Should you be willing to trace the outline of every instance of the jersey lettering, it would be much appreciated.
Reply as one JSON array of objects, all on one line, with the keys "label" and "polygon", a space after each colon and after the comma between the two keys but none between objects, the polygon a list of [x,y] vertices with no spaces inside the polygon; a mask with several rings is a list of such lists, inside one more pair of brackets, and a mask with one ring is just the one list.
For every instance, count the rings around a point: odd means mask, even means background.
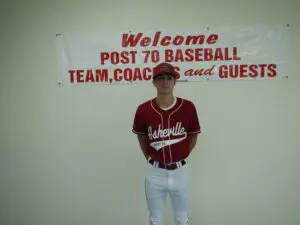
[{"label": "jersey lettering", "polygon": [[152,126],[149,126],[148,131],[148,135],[150,140],[154,140],[156,139],[170,137],[171,135],[174,136],[179,136],[186,135],[186,132],[184,127],[182,127],[182,123],[181,122],[177,122],[175,126],[171,128],[167,129],[161,129],[161,124],[159,124],[158,129],[152,132]]}]

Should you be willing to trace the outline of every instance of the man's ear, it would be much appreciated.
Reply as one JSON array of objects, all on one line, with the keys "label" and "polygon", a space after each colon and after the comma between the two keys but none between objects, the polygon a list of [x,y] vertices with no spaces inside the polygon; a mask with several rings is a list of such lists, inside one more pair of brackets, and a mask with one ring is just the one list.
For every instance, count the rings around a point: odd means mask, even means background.
[{"label": "man's ear", "polygon": [[154,87],[156,87],[155,82],[154,78],[153,80],[152,78],[152,83]]}]

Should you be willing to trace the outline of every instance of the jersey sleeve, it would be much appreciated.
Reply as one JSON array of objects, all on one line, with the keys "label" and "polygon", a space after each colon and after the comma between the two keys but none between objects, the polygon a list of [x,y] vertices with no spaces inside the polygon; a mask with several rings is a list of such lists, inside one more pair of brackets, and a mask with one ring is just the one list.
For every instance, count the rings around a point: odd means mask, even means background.
[{"label": "jersey sleeve", "polygon": [[138,107],[136,111],[133,123],[132,132],[136,134],[145,135],[147,135],[147,132],[145,123],[143,118],[144,118],[141,108],[142,107]]},{"label": "jersey sleeve", "polygon": [[197,111],[194,104],[192,102],[191,104],[191,111],[189,125],[187,132],[189,134],[196,134],[201,133],[201,129],[198,117]]}]

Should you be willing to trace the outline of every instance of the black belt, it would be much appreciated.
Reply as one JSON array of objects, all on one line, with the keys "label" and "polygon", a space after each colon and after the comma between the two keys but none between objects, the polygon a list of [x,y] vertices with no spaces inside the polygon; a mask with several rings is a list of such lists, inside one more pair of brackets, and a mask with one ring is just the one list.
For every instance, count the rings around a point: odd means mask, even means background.
[{"label": "black belt", "polygon": [[169,170],[173,170],[179,168],[187,163],[186,162],[185,160],[178,161],[180,162],[175,162],[168,164],[162,163],[164,162],[159,162],[155,161],[152,159],[151,158],[148,162],[152,165],[154,165],[156,167],[165,169]]}]

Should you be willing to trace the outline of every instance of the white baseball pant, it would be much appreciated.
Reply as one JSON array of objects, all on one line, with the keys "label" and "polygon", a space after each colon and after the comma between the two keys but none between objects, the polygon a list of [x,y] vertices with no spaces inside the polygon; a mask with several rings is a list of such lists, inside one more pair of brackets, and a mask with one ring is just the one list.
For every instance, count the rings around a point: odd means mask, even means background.
[{"label": "white baseball pant", "polygon": [[162,225],[164,209],[167,196],[169,194],[172,206],[174,218],[175,225],[188,225],[188,169],[187,164],[181,167],[174,170],[168,170],[160,168],[155,167],[149,163],[147,170],[145,181],[145,193],[148,206],[149,214],[149,225]]}]

